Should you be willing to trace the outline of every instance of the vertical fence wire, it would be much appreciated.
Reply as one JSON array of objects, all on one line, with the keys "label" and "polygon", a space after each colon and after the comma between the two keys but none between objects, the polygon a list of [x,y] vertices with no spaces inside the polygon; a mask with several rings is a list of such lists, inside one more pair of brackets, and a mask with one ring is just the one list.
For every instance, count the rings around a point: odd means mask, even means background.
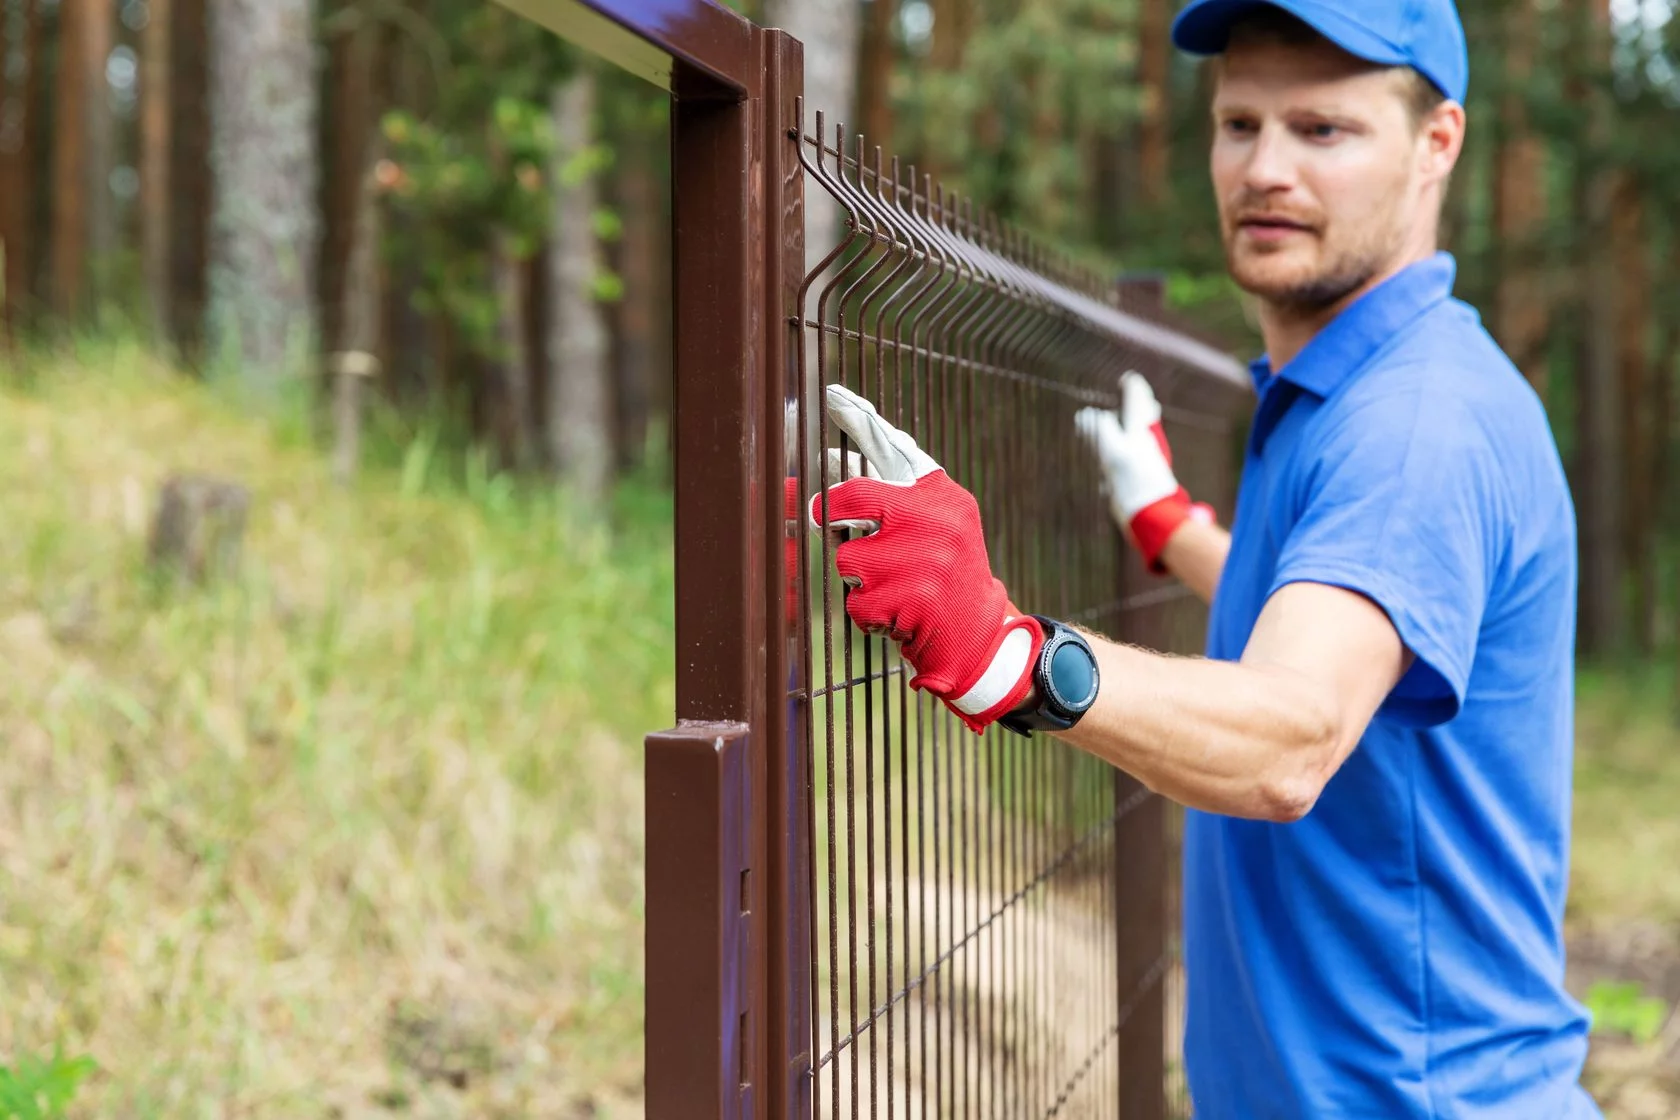
[{"label": "vertical fence wire", "polygon": [[[834,537],[799,533],[802,681],[794,693],[807,763],[812,888],[805,899],[810,940],[811,1096],[815,1117],[965,1118],[1120,1117],[1128,1084],[1165,1076],[1166,1115],[1188,1115],[1177,1059],[1177,1003],[1175,834],[1163,826],[1157,849],[1168,854],[1151,875],[1116,874],[1121,822],[1162,807],[1099,761],[1041,734],[1028,740],[997,727],[978,737],[919,690],[890,639],[859,633],[844,614],[845,588],[833,570]],[[1082,406],[1117,407],[1119,374],[1142,370],[1162,397],[1182,477],[1229,517],[1232,439],[1246,401],[1228,364],[1199,360],[1211,347],[1146,345],[1151,338],[1188,339],[1146,293],[1118,291],[817,114],[815,132],[799,138],[807,189],[831,194],[847,217],[839,245],[806,276],[795,312],[802,334],[796,435],[801,495],[819,495],[857,470],[822,409],[821,386],[837,382],[868,398],[977,497],[993,567],[1020,608],[1170,651],[1199,651],[1205,614],[1183,590],[1143,574],[1111,524],[1095,463],[1074,434],[1073,415]],[[1165,1013],[1163,1052],[1141,1057],[1127,1043],[1130,1017]],[[1123,935],[1160,948],[1133,981],[1121,972]]]}]

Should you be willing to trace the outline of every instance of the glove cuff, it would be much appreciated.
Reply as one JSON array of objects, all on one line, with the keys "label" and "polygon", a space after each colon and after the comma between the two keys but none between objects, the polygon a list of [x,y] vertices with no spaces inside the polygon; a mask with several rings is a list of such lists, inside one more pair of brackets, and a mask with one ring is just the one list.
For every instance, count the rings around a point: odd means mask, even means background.
[{"label": "glove cuff", "polygon": [[1012,605],[983,663],[983,670],[971,681],[941,698],[971,731],[981,733],[988,726],[1020,705],[1031,689],[1033,666],[1044,643],[1043,630],[1035,617],[1022,613]]},{"label": "glove cuff", "polygon": [[1213,508],[1205,503],[1193,503],[1187,491],[1181,486],[1175,493],[1140,510],[1131,520],[1129,528],[1149,571],[1158,575],[1166,574],[1167,569],[1161,560],[1161,555],[1171,537],[1187,521],[1191,520],[1212,525],[1217,520]]}]

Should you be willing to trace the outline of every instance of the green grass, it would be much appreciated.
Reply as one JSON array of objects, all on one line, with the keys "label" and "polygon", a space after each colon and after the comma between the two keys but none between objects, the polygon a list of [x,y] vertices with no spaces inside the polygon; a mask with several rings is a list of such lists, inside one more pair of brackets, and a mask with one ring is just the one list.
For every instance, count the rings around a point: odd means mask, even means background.
[{"label": "green grass", "polygon": [[[421,440],[350,488],[336,487],[300,427],[262,423],[237,403],[172,375],[132,347],[83,344],[75,354],[28,358],[0,391],[0,742],[0,978],[0,1065],[57,1046],[98,1063],[77,1097],[77,1115],[130,1117],[364,1115],[547,1117],[634,1099],[640,1082],[641,735],[672,723],[672,577],[668,503],[654,486],[628,487],[617,498],[611,530],[579,528],[559,498],[512,484]],[[143,558],[151,502],[161,478],[178,469],[228,476],[253,492],[242,578],[209,591],[172,590],[148,578]]]},{"label": "green grass", "polygon": [[93,1065],[87,1058],[68,1059],[56,1054],[46,1061],[25,1055],[14,1068],[0,1066],[0,1120],[56,1120],[64,1116],[82,1081],[92,1071]]}]

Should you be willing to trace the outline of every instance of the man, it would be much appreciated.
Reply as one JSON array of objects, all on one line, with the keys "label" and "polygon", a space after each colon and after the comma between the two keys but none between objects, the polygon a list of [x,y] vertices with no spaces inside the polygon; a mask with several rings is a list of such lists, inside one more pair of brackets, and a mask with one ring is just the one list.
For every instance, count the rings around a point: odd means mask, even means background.
[{"label": "man", "polygon": [[1101,461],[1112,511],[1153,568],[1175,575],[1212,604],[1206,659],[1165,658],[1022,613],[990,571],[974,499],[864,400],[831,386],[828,408],[879,477],[847,481],[811,502],[812,522],[864,532],[835,551],[855,623],[899,640],[918,687],[938,695],[972,728],[1047,729],[1185,805],[1183,937],[1188,990],[1185,1059],[1198,1120],[1408,1119],[1577,1120],[1600,1115],[1579,1084],[1589,1020],[1561,986],[1571,789],[1575,526],[1564,475],[1540,403],[1467,306],[1451,298],[1454,260],[1436,249],[1440,207],[1465,134],[1466,44],[1452,0],[1192,1],[1173,25],[1181,49],[1218,57],[1211,166],[1230,273],[1257,301],[1267,355],[1252,367],[1258,394],[1233,530],[1218,528],[1175,480],[1148,384],[1128,375],[1120,415],[1085,410],[1076,425]]}]

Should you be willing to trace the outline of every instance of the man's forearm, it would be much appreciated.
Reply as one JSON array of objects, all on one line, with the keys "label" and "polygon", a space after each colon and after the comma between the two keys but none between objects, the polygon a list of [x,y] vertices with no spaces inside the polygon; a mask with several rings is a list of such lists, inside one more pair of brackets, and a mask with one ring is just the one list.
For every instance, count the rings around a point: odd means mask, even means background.
[{"label": "man's forearm", "polygon": [[1149,788],[1184,805],[1228,815],[1271,820],[1294,820],[1309,810],[1327,773],[1340,760],[1337,712],[1322,688],[1294,671],[1280,667],[1163,656],[1088,635],[1099,662],[1102,683],[1097,702],[1076,727],[1058,737],[1134,775]]},{"label": "man's forearm", "polygon": [[1205,603],[1211,604],[1229,552],[1231,540],[1229,531],[1217,525],[1187,520],[1168,540],[1161,554],[1161,560],[1172,574],[1187,586]]}]

